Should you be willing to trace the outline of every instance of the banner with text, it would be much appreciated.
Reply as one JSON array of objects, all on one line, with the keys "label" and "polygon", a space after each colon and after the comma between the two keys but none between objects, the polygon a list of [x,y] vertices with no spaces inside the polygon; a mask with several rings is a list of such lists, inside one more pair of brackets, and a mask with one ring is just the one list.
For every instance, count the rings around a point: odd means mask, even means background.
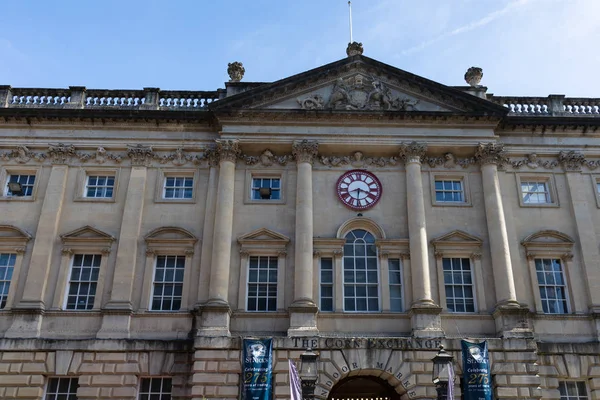
[{"label": "banner with text", "polygon": [[461,343],[462,347],[463,369],[463,390],[464,400],[492,400],[493,398],[487,342],[473,343],[462,340]]},{"label": "banner with text", "polygon": [[243,383],[242,400],[270,400],[272,391],[272,371],[273,339],[243,339]]}]

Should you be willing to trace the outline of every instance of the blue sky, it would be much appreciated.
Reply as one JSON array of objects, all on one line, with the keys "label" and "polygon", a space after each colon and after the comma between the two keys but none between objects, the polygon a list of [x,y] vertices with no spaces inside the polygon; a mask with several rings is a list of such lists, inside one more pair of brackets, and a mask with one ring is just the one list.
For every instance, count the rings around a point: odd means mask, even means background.
[{"label": "blue sky", "polygon": [[[20,87],[65,87],[73,85],[110,89],[114,88],[135,89],[152,86],[167,89],[212,90],[225,85],[227,62],[242,61],[246,70],[245,81],[274,81],[343,58],[348,40],[348,8],[346,0],[161,0],[111,0],[93,1],[71,0],[0,0],[0,83]],[[483,67],[483,83],[496,95],[531,95],[565,94],[571,97],[600,97],[600,0],[353,0],[354,39],[363,43],[367,56],[447,85],[464,85],[463,74],[469,66]]]}]

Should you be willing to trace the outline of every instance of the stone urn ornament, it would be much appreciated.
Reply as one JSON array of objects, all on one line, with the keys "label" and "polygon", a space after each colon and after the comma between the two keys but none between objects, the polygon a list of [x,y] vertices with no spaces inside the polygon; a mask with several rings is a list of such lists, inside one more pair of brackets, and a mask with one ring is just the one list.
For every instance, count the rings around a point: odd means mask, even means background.
[{"label": "stone urn ornament", "polygon": [[363,53],[363,44],[359,42],[354,41],[354,42],[348,44],[346,51],[346,52],[349,58],[350,57],[357,55],[362,55]]},{"label": "stone urn ornament", "polygon": [[227,71],[230,78],[230,82],[240,82],[244,76],[245,70],[242,63],[237,61],[232,63],[228,63],[228,67]]},{"label": "stone urn ornament", "polygon": [[476,67],[470,67],[467,71],[464,76],[465,81],[471,86],[476,88],[479,84],[483,76],[482,68]]}]

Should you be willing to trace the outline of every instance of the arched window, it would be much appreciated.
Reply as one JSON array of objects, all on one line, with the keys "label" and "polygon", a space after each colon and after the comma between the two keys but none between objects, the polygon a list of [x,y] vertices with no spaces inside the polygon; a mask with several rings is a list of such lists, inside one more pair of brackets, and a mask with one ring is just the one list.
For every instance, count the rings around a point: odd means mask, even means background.
[{"label": "arched window", "polygon": [[377,249],[375,243],[375,237],[370,233],[362,229],[357,229],[349,232],[345,237],[346,241],[344,246],[343,255],[343,278],[344,286],[343,290],[344,300],[344,311],[349,312],[371,312],[380,310],[379,287],[379,278]]}]

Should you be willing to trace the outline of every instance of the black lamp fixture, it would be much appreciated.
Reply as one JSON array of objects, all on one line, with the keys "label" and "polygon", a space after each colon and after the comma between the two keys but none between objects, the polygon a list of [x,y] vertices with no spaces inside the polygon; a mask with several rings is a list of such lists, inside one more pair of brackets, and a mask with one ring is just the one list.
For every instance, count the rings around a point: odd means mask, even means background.
[{"label": "black lamp fixture", "polygon": [[448,400],[448,388],[449,384],[454,384],[453,361],[453,356],[445,351],[443,345],[440,345],[439,351],[433,359],[433,369],[432,380],[436,387],[437,395],[437,400]]},{"label": "black lamp fixture", "polygon": [[300,380],[301,380],[302,396],[304,400],[314,400],[314,391],[318,377],[317,364],[318,354],[314,353],[311,348],[307,348],[305,352],[300,355],[301,363],[299,374]]},{"label": "black lamp fixture", "polygon": [[262,187],[260,188],[259,189],[259,194],[262,200],[271,198],[272,191],[270,187]]},{"label": "black lamp fixture", "polygon": [[20,182],[9,182],[8,184],[8,188],[12,195],[19,196],[23,196],[24,194],[23,188]]}]

